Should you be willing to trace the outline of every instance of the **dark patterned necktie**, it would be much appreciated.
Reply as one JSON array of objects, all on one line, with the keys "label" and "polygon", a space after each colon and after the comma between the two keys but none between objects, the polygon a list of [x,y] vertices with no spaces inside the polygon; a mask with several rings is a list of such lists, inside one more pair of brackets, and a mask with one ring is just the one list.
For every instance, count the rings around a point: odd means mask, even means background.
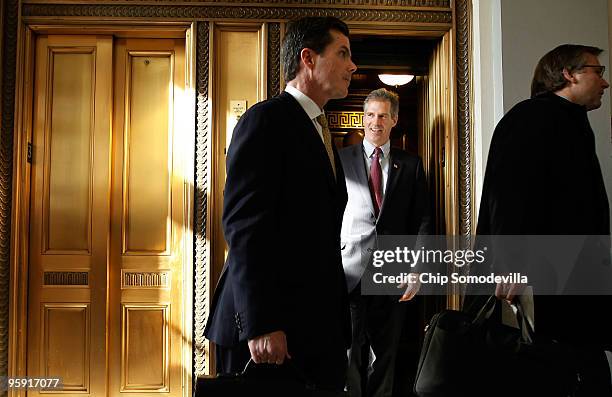
[{"label": "dark patterned necktie", "polygon": [[382,153],[381,147],[376,147],[374,153],[371,164],[370,173],[369,186],[374,206],[375,213],[376,217],[378,217],[382,203],[383,198],[382,195],[382,173],[380,163],[380,156]]},{"label": "dark patterned necktie", "polygon": [[321,114],[316,117],[316,121],[321,125],[322,129],[322,133],[323,141],[327,154],[329,158],[334,176],[336,179],[336,173],[335,162],[332,147],[331,136],[327,121],[325,114]]}]

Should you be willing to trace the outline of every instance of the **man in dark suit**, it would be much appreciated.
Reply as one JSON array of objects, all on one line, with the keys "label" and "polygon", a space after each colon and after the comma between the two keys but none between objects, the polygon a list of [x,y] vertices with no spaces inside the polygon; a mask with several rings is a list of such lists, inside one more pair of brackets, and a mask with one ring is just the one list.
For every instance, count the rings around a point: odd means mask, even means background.
[{"label": "man in dark suit", "polygon": [[287,89],[278,96],[255,105],[246,112],[236,126],[227,156],[227,176],[224,199],[223,225],[229,253],[213,299],[213,307],[205,332],[206,336],[216,343],[219,373],[240,372],[250,357],[257,363],[282,364],[288,357],[305,372],[310,381],[323,388],[339,390],[343,388],[346,368],[346,350],[350,342],[350,318],[347,293],[340,255],[340,227],[346,200],[346,188],[342,166],[331,144],[331,138],[322,109],[329,99],[345,97],[356,64],[352,63],[347,25],[334,17],[312,17],[290,22],[284,38],[281,57]]},{"label": "man in dark suit", "polygon": [[[406,309],[406,301],[411,300],[418,290],[418,282],[407,287],[399,303],[397,296],[377,295],[362,295],[361,280],[371,263],[372,251],[377,248],[377,235],[424,235],[430,233],[430,221],[429,200],[423,167],[420,159],[401,150],[390,148],[390,133],[398,120],[399,100],[396,94],[384,89],[378,89],[367,95],[364,104],[364,122],[365,137],[362,143],[347,147],[340,151],[340,157],[345,173],[348,195],[348,201],[343,219],[341,236],[343,249],[342,256],[350,297],[353,339],[349,355],[348,389],[352,397],[367,396],[392,396],[396,355]],[[368,375],[362,374],[364,361],[369,364]],[[370,351],[369,357],[361,357],[364,347]]]},{"label": "man in dark suit", "polygon": [[[610,217],[608,200],[600,167],[595,150],[595,139],[586,113],[600,107],[602,94],[610,86],[603,76],[604,70],[598,59],[601,49],[588,46],[564,44],[550,51],[537,64],[532,83],[532,97],[514,106],[501,120],[495,130],[490,148],[485,176],[477,230],[478,235],[563,235],[576,236],[575,240],[567,239],[553,247],[555,251],[576,249],[571,269],[561,269],[562,258],[545,261],[542,256],[526,258],[524,247],[506,243],[494,246],[493,270],[499,273],[518,271],[529,275],[534,289],[535,331],[539,337],[554,339],[579,348],[583,355],[575,359],[581,380],[577,396],[612,395],[609,372],[604,351],[612,349],[612,331],[607,320],[596,321],[604,313],[600,308],[610,307],[612,290],[604,284],[610,272]],[[510,301],[523,293],[524,284],[499,283],[495,292],[498,298]],[[560,282],[559,273],[570,270],[567,281]],[[604,292],[607,287],[606,297],[593,295]],[[557,291],[550,290],[546,284],[552,285]],[[525,260],[507,260],[511,257]]]}]

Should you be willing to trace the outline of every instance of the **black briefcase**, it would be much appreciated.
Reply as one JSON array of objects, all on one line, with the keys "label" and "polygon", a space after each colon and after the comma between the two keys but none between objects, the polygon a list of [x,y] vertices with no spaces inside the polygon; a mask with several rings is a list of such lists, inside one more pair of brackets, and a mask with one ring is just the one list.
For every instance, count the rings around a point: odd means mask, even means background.
[{"label": "black briefcase", "polygon": [[289,360],[281,367],[262,364],[258,366],[250,359],[242,373],[217,375],[216,377],[198,377],[194,394],[195,397],[221,397],[246,396],[289,397],[349,397],[348,392],[322,389],[315,386],[296,365]]},{"label": "black briefcase", "polygon": [[551,396],[568,396],[577,388],[579,377],[573,362],[574,353],[571,348],[555,342],[542,341],[534,343],[535,335],[523,313],[522,308],[518,305],[517,320],[523,330],[503,325],[501,321],[491,316],[499,301],[492,295],[476,315],[460,311],[446,310],[434,315],[427,328],[419,362],[414,387],[415,394],[420,397],[428,397],[521,396],[526,395]]}]

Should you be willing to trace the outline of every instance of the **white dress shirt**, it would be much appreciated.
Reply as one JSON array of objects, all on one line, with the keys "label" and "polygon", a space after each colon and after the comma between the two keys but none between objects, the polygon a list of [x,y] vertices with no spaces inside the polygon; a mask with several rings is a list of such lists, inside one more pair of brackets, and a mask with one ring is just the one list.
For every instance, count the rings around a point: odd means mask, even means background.
[{"label": "white dress shirt", "polygon": [[317,131],[322,141],[323,141],[322,126],[316,121],[316,117],[324,113],[313,100],[293,86],[287,85],[285,89],[286,92],[295,98],[300,105],[311,120]]},{"label": "white dress shirt", "polygon": [[[388,141],[383,145],[381,146],[382,154],[379,159],[380,164],[382,173],[382,189],[383,199],[386,191],[386,187],[388,178],[390,161],[390,141]],[[367,172],[368,180],[370,179],[370,172],[371,164],[374,153],[376,146],[371,143],[365,139],[363,139],[363,151],[366,168]]]}]

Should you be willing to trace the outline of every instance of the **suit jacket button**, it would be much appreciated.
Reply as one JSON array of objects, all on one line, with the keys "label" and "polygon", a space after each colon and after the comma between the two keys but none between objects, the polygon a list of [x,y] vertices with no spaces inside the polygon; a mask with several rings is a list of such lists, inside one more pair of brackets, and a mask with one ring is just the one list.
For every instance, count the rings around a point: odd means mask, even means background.
[{"label": "suit jacket button", "polygon": [[243,332],[243,328],[242,326],[241,319],[238,313],[236,313],[234,317],[236,326],[239,332]]}]

